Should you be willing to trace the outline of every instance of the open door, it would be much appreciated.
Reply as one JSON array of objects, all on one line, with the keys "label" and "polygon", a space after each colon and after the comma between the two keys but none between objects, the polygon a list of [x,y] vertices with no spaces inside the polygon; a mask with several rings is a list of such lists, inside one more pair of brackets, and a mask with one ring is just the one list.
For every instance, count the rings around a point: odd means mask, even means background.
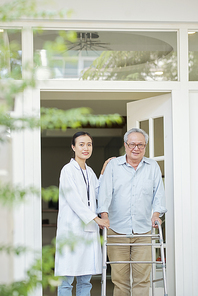
[{"label": "open door", "polygon": [[[164,95],[158,96],[133,102],[127,104],[127,128],[128,130],[133,127],[137,127],[141,128],[147,132],[149,136],[149,142],[147,146],[145,156],[156,160],[160,166],[165,187],[166,201],[166,206],[168,211],[163,219],[163,224],[162,224],[165,243],[166,269],[167,274],[168,296],[175,296],[174,248],[174,227],[173,208],[174,204],[173,195],[173,169],[172,146],[172,121],[171,98],[171,94],[166,94]],[[163,296],[164,294],[162,281],[155,284],[155,296]],[[160,268],[155,268],[156,278],[162,278],[162,272]],[[156,249],[155,253],[156,259],[160,256],[159,249]]]}]

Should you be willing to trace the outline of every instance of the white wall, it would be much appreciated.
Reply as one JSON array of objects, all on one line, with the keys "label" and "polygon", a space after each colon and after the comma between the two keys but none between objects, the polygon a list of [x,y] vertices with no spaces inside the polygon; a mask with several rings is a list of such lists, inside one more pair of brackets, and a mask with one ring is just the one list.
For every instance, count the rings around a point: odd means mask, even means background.
[{"label": "white wall", "polygon": [[186,21],[192,22],[197,20],[198,1],[194,0],[188,0],[190,1],[182,0],[138,0],[124,0],[120,1],[108,0],[109,1],[103,0],[98,1],[88,0],[78,0],[72,1],[66,0],[59,0],[49,3],[49,2],[45,5],[42,6],[46,8],[59,9],[72,9],[73,11],[72,19],[79,20],[101,20],[132,21],[163,21],[167,22]]},{"label": "white wall", "polygon": [[[189,1],[183,0],[138,0],[124,0],[120,1],[110,0],[106,1],[106,0],[95,1],[91,0],[72,0],[74,1],[66,0],[50,0],[52,1],[37,0],[39,7],[50,10],[72,9],[73,13],[71,18],[75,20],[106,20],[110,21],[114,20],[119,21],[149,21],[178,22],[197,22],[198,0],[190,0]],[[9,0],[1,0],[1,4],[12,2]]]}]

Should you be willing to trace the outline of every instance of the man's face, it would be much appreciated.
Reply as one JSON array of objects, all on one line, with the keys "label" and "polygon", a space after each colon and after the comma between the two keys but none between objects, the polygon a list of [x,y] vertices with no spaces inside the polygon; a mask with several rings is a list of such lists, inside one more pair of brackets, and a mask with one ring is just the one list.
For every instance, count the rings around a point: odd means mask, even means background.
[{"label": "man's face", "polygon": [[[131,161],[130,160],[134,162],[138,162],[139,163],[142,159],[145,153],[146,143],[145,142],[145,138],[143,134],[139,133],[131,133],[128,137],[127,143],[124,143],[125,147],[125,149],[127,157],[127,161]],[[129,148],[129,147],[127,144],[136,144],[134,145],[141,144],[143,145],[142,149],[140,149],[136,146],[133,148]]]}]

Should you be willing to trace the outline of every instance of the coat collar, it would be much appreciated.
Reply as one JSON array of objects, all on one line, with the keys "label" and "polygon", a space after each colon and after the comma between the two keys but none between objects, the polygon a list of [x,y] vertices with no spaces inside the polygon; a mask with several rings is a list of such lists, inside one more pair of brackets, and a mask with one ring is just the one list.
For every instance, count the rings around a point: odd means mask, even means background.
[{"label": "coat collar", "polygon": [[[80,170],[80,167],[77,161],[73,158],[71,158],[70,162],[76,169]],[[88,168],[87,164],[85,163],[86,170]]]}]

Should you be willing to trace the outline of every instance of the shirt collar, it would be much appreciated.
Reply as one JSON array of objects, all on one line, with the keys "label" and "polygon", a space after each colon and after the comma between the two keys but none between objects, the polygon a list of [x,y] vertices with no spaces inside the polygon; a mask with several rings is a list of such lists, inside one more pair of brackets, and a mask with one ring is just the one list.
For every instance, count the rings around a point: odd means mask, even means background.
[{"label": "shirt collar", "polygon": [[118,164],[121,165],[128,163],[126,161],[126,154],[118,158]]},{"label": "shirt collar", "polygon": [[[127,164],[126,158],[126,154],[124,155],[120,157],[119,156],[118,163],[120,165]],[[149,158],[145,157],[143,157],[140,163],[144,163],[151,164],[151,162]]]}]

